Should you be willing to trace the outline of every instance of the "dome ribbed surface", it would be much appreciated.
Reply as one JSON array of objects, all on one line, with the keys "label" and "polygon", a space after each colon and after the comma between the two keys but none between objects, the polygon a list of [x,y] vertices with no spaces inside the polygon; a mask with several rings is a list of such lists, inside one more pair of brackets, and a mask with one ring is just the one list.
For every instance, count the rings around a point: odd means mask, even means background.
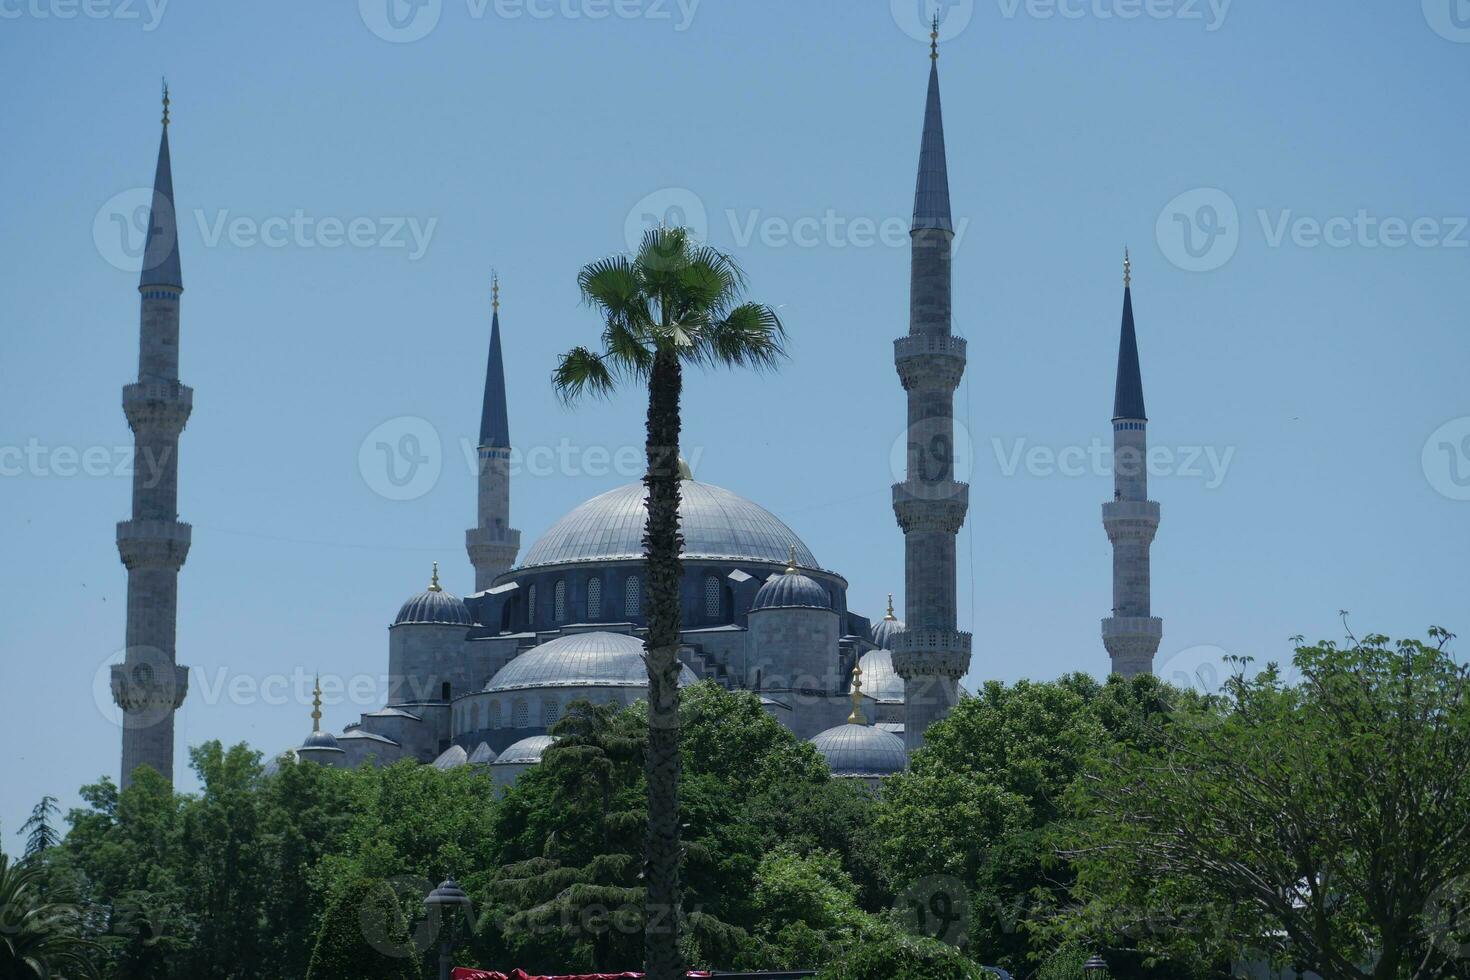
[{"label": "dome ribbed surface", "polygon": [[881,649],[886,650],[891,649],[891,644],[894,637],[904,630],[904,624],[901,620],[884,618],[872,624],[870,631],[870,640]]},{"label": "dome ribbed surface", "polygon": [[332,733],[324,731],[315,731],[307,736],[301,747],[306,748],[317,748],[340,749],[337,740]]},{"label": "dome ribbed surface", "polygon": [[809,741],[825,759],[834,776],[878,777],[900,772],[905,768],[907,760],[903,739],[879,728],[865,725],[847,724],[823,731]]},{"label": "dome ribbed surface", "polygon": [[554,744],[555,739],[547,734],[525,738],[514,743],[503,751],[495,761],[494,765],[522,765],[539,763],[545,750]]},{"label": "dome ribbed surface", "polygon": [[905,686],[902,678],[894,671],[891,652],[885,649],[881,649],[867,652],[860,659],[862,693],[880,702],[903,702]]},{"label": "dome ribbed surface", "polygon": [[461,767],[468,764],[468,754],[462,746],[452,745],[431,763],[436,769],[446,770]]},{"label": "dome ribbed surface", "polygon": [[446,591],[430,589],[412,597],[403,604],[398,613],[393,625],[414,624],[438,624],[464,626],[472,626],[472,620],[467,607],[461,598]]},{"label": "dome ribbed surface", "polygon": [[[818,568],[814,555],[787,525],[764,508],[723,488],[686,479],[681,483],[681,530],[685,543],[682,554],[686,558],[749,560],[785,564],[791,547],[795,545],[798,564]],[[604,493],[581,504],[551,526],[529,549],[520,568],[568,563],[642,558],[642,540],[647,518],[645,506],[646,488],[639,482]]]},{"label": "dome ribbed surface", "polygon": [[468,763],[471,765],[487,765],[496,761],[497,757],[495,752],[491,749],[487,743],[481,742],[477,748],[468,756]]},{"label": "dome ribbed surface", "polygon": [[[491,693],[530,689],[569,687],[647,687],[648,678],[642,641],[629,635],[597,631],[559,637],[519,655],[497,673],[484,690]],[[695,683],[698,678],[686,667],[682,667],[680,685]]]},{"label": "dome ribbed surface", "polygon": [[780,574],[769,579],[757,592],[752,605],[752,610],[789,607],[831,609],[831,597],[825,588],[815,580],[803,574],[797,572]]}]

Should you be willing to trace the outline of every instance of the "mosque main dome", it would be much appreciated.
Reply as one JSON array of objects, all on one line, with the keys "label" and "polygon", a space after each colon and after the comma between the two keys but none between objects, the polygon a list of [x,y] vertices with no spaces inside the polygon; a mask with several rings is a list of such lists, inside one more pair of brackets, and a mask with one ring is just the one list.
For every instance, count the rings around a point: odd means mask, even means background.
[{"label": "mosque main dome", "polygon": [[[804,568],[820,568],[814,555],[785,523],[762,507],[721,487],[686,479],[681,481],[681,531],[685,541],[683,557],[690,559],[713,559],[786,564],[793,546],[797,563]],[[641,482],[620,487],[584,502],[552,525],[530,548],[519,568],[601,561],[639,559],[643,556],[642,538],[646,524],[646,489]]]}]

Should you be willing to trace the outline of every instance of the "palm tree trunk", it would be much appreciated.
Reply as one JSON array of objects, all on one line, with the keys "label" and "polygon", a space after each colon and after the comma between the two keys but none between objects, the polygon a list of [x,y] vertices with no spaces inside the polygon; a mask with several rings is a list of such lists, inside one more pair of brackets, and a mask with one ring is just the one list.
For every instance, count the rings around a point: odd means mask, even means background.
[{"label": "palm tree trunk", "polygon": [[679,528],[679,461],[681,366],[675,351],[657,352],[651,371],[646,431],[648,522],[644,544],[649,584],[648,592],[646,653],[649,678],[649,723],[646,768],[648,792],[648,825],[645,846],[645,972],[648,980],[682,980],[685,974],[678,945],[680,836],[678,790],[680,774],[678,664],[682,535]]}]

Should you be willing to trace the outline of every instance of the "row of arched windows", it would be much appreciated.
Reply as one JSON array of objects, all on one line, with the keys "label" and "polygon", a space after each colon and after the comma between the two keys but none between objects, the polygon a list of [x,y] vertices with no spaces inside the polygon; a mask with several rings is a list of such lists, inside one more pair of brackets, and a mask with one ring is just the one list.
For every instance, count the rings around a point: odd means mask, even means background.
[{"label": "row of arched windows", "polygon": [[[719,576],[711,575],[704,580],[703,598],[705,615],[710,618],[720,618],[725,608],[725,590]],[[630,575],[624,583],[622,615],[632,618],[642,614],[640,578]],[[603,618],[603,581],[599,578],[592,578],[587,582],[586,599],[586,619],[595,620]],[[566,622],[569,617],[566,580],[557,580],[553,587],[553,622]],[[527,593],[527,623],[535,625],[537,611],[537,585],[531,584]]]},{"label": "row of arched windows", "polygon": [[[455,709],[453,723],[455,731],[479,731],[485,729],[499,729],[504,727],[501,702],[497,700],[486,703],[482,706],[478,701]],[[509,703],[509,728],[526,728],[531,726],[532,708],[530,701],[525,698],[516,698]],[[549,728],[560,719],[562,708],[560,701],[555,698],[541,699],[539,706],[539,727]],[[614,694],[609,694],[606,699],[607,704],[622,704],[621,700]]]}]

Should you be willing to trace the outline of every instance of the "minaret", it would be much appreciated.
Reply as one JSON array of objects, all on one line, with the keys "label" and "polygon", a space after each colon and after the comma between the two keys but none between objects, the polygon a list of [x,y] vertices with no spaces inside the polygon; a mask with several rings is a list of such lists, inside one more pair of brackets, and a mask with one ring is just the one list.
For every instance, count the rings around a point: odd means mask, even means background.
[{"label": "minaret", "polygon": [[117,547],[128,574],[125,661],[111,669],[112,696],[123,712],[121,785],[128,786],[137,765],[149,765],[171,782],[173,773],[174,713],[187,694],[188,668],[176,665],[175,636],[178,574],[191,544],[191,525],[177,521],[177,440],[192,410],[192,389],[178,381],[180,296],[183,291],[168,142],[169,100],[166,84],[163,96],[163,126],[140,282],[141,308],[138,382],[123,387],[123,409],[135,437],[132,518],[117,525]]},{"label": "minaret", "polygon": [[1150,547],[1160,520],[1160,505],[1147,498],[1147,425],[1131,296],[1131,259],[1125,249],[1124,276],[1124,300],[1112,424],[1114,437],[1114,500],[1103,504],[1103,524],[1113,547],[1113,615],[1102,621],[1103,642],[1110,656],[1112,672],[1127,677],[1152,671],[1153,659],[1162,639],[1162,620],[1150,614]]},{"label": "minaret", "polygon": [[492,321],[478,450],[478,525],[466,531],[466,547],[471,562],[475,569],[475,591],[479,592],[492,587],[495,579],[511,567],[519,551],[520,531],[510,527],[509,465],[510,451],[506,389],[499,320],[499,283],[496,275],[492,280]]},{"label": "minaret", "polygon": [[953,237],[937,67],[937,17],[931,33],[931,62],[911,233],[910,327],[907,336],[895,341],[895,363],[908,400],[907,479],[893,487],[893,507],[905,540],[905,629],[892,642],[893,669],[905,680],[905,741],[910,754],[923,743],[928,726],[946,715],[958,699],[958,683],[969,668],[972,636],[957,630],[956,589],[956,536],[966,517],[969,485],[954,481],[953,396],[966,364],[966,342],[951,333],[951,245]]}]

